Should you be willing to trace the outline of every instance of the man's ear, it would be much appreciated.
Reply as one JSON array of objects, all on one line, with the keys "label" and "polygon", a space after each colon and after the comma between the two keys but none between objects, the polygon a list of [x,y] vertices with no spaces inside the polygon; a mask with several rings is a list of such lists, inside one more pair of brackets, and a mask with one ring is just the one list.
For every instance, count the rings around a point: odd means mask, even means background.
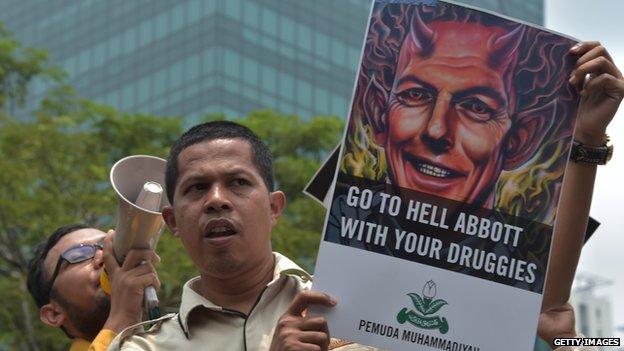
[{"label": "man's ear", "polygon": [[367,86],[363,95],[362,104],[363,117],[364,121],[370,125],[372,129],[376,144],[379,146],[385,145],[386,141],[387,115],[387,110],[386,105],[388,101],[388,94],[384,88],[378,83],[374,73]]},{"label": "man's ear", "polygon": [[512,170],[517,168],[530,159],[541,145],[541,142],[550,129],[554,121],[556,110],[556,99],[543,106],[534,109],[522,111],[517,114],[508,135],[505,147],[505,156],[503,168],[506,170]]},{"label": "man's ear", "polygon": [[45,324],[49,326],[58,328],[62,326],[66,319],[66,313],[64,309],[54,302],[50,302],[40,308],[39,312],[40,316],[40,320]]},{"label": "man's ear", "polygon": [[275,226],[279,217],[280,217],[283,210],[285,206],[286,200],[285,194],[281,191],[276,191],[269,193],[270,206],[271,210],[271,220],[272,226]]},{"label": "man's ear", "polygon": [[170,229],[174,236],[179,237],[179,233],[178,232],[173,208],[171,206],[167,206],[162,209],[162,216],[169,229]]}]

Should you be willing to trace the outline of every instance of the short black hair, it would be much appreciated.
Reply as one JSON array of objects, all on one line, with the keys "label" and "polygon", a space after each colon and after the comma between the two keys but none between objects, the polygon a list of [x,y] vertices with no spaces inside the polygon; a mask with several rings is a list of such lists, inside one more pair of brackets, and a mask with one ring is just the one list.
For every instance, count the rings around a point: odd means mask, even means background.
[{"label": "short black hair", "polygon": [[27,288],[39,308],[50,302],[50,298],[51,292],[48,286],[49,282],[47,280],[51,277],[47,277],[45,272],[44,261],[51,249],[59,242],[61,238],[68,234],[81,229],[91,228],[82,224],[70,224],[56,229],[50,236],[39,243],[35,248],[33,256],[28,265]]},{"label": "short black hair", "polygon": [[246,127],[237,123],[229,121],[213,121],[200,124],[193,127],[184,133],[174,144],[171,149],[167,160],[165,178],[167,196],[170,203],[173,204],[173,199],[178,176],[178,158],[180,153],[188,147],[201,142],[222,139],[241,139],[247,142],[251,146],[252,156],[252,160],[259,172],[268,190],[273,192],[274,186],[274,174],[273,157],[270,150],[267,146],[253,131]]}]

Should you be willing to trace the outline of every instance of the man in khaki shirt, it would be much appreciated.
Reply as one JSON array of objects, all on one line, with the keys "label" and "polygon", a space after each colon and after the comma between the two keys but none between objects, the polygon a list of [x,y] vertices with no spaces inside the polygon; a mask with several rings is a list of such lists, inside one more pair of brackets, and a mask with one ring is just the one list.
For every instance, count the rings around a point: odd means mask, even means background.
[{"label": "man in khaki shirt", "polygon": [[[310,276],[289,259],[278,253],[273,253],[275,268],[272,278],[248,314],[218,306],[194,291],[198,285],[201,277],[193,278],[184,285],[179,313],[168,316],[148,332],[125,338],[122,349],[157,350],[197,349],[216,350],[266,350],[270,348],[277,321],[291,306],[293,300],[299,292],[309,290],[311,286]],[[330,350],[360,350],[374,349],[332,339]],[[113,349],[119,346],[114,345]]]},{"label": "man in khaki shirt", "polygon": [[[137,332],[137,326],[123,332],[111,343],[110,350],[283,350],[352,349],[357,345],[333,340],[331,346],[326,320],[322,317],[304,317],[306,308],[313,304],[331,307],[337,303],[324,293],[308,291],[311,285],[309,275],[286,257],[272,252],[270,235],[285,205],[285,194],[274,190],[272,155],[266,145],[246,127],[231,122],[221,121],[202,124],[189,129],[173,146],[167,163],[166,178],[167,195],[172,207],[163,209],[163,217],[175,236],[180,238],[188,254],[201,274],[185,284],[179,313],[163,317],[147,332]],[[361,350],[371,349],[363,346],[356,346]]]}]

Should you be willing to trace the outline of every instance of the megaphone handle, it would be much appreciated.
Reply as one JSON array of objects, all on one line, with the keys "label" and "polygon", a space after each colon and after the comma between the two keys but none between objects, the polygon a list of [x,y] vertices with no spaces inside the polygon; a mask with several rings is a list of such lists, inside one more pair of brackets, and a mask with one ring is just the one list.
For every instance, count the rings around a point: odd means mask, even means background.
[{"label": "megaphone handle", "polygon": [[144,291],[144,302],[145,308],[147,311],[150,319],[160,318],[159,303],[158,298],[154,287],[150,285],[150,286],[146,287]]}]

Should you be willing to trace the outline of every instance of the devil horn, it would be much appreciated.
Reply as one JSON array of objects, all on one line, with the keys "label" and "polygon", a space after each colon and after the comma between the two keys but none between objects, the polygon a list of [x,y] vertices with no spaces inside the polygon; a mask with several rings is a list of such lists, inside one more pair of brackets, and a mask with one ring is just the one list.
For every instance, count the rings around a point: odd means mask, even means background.
[{"label": "devil horn", "polygon": [[431,52],[433,48],[433,44],[435,40],[435,33],[423,20],[420,15],[420,12],[417,7],[412,17],[410,32],[409,36],[417,49],[418,49],[420,55],[427,56]]},{"label": "devil horn", "polygon": [[489,59],[490,65],[496,67],[503,63],[508,62],[520,45],[524,32],[525,26],[521,25],[509,32],[496,38],[490,45],[490,54]]}]

